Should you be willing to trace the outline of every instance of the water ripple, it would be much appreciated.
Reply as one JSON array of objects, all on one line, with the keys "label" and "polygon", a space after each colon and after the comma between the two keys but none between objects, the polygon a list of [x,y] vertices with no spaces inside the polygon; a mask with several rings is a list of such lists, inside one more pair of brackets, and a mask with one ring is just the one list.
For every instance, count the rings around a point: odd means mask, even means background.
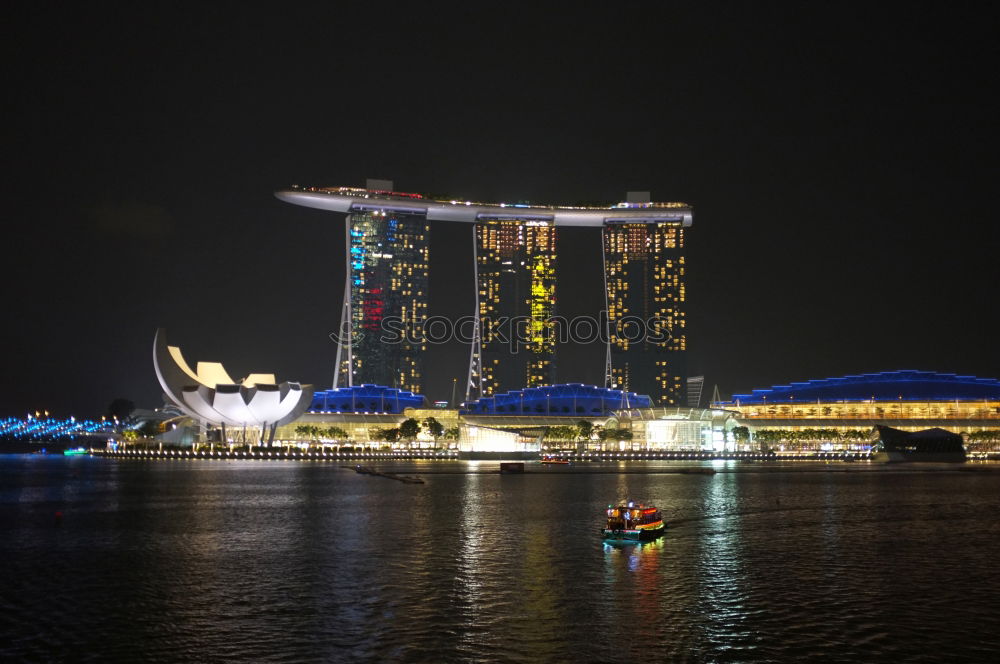
[{"label": "water ripple", "polygon": [[[828,661],[985,661],[1000,648],[995,602],[1000,586],[990,555],[999,535],[1000,473],[887,472],[727,472],[715,476],[562,472],[519,477],[465,473],[468,464],[399,464],[401,473],[435,470],[418,486],[365,477],[329,465],[294,463],[134,462],[1,457],[0,462],[0,556],[6,562],[0,596],[0,652],[7,659],[95,661],[119,660],[174,661],[626,662],[641,658],[687,662],[783,662],[807,658]],[[626,495],[657,503],[667,515],[672,529],[657,543],[604,546],[596,536],[602,506]]]}]

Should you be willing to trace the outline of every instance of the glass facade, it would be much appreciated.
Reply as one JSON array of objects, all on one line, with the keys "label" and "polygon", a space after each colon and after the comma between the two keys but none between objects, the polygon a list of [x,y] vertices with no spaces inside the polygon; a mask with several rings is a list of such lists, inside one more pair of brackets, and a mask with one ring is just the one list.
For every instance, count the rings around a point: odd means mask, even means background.
[{"label": "glass facade", "polygon": [[971,454],[992,454],[1000,449],[1000,383],[997,379],[926,371],[905,370],[853,375],[791,383],[734,395],[732,401],[716,405],[738,412],[741,423],[749,427],[759,445],[786,452],[845,451],[867,452],[871,446],[872,428],[876,425],[886,425],[906,431],[940,428],[963,435],[967,452]]},{"label": "glass facade", "polygon": [[552,319],[556,306],[556,230],[551,222],[511,218],[482,219],[476,224],[477,282],[482,341],[482,391],[485,396],[512,389],[550,385],[555,382],[555,336]]},{"label": "glass facade", "polygon": [[[352,212],[348,215],[349,237],[351,324],[353,359],[353,383],[382,385],[417,393],[422,393],[422,353],[427,349],[422,330],[427,317],[428,297],[429,224],[423,215],[373,210]],[[399,342],[385,343],[389,335],[397,337]]]},{"label": "glass facade", "polygon": [[684,229],[680,222],[606,223],[603,232],[605,272],[611,355],[611,387],[650,396],[656,404],[663,406],[686,405],[686,346]]},{"label": "glass facade", "polygon": [[[617,449],[635,451],[700,452],[726,452],[749,451],[751,446],[739,444],[731,432],[737,424],[732,411],[677,407],[669,408],[637,409],[619,412],[620,426],[629,428],[634,436],[630,441],[619,443]],[[606,445],[604,449],[615,449],[613,440],[611,448]]]},{"label": "glass facade", "polygon": [[995,420],[1000,422],[1000,400],[985,400],[979,401],[909,401],[817,402],[783,403],[777,404],[725,405],[741,412],[741,419],[754,420],[760,419],[791,420],[859,420],[866,421],[890,419],[899,420]]},{"label": "glass facade", "polygon": [[871,430],[877,424],[890,425],[895,428],[912,432],[935,427],[963,435],[967,452],[971,454],[993,454],[1000,451],[1000,401],[985,399],[981,401],[908,401],[904,400],[884,401],[805,402],[768,404],[726,405],[739,413],[740,422],[749,427],[758,446],[767,446],[781,452],[853,451],[867,452],[871,446]]}]

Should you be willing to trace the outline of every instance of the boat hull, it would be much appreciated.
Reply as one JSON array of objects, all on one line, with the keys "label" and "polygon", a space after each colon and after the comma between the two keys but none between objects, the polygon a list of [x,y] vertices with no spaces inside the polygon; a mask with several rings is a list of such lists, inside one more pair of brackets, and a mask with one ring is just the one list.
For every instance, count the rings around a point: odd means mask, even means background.
[{"label": "boat hull", "polygon": [[534,461],[539,459],[539,455],[537,451],[494,452],[484,451],[465,451],[459,450],[458,455],[458,460],[483,460],[506,461]]},{"label": "boat hull", "polygon": [[664,534],[666,527],[664,524],[659,527],[654,529],[634,529],[620,530],[602,529],[602,535],[605,540],[630,541],[650,541],[658,538]]},{"label": "boat hull", "polygon": [[967,460],[964,451],[944,452],[930,452],[898,451],[893,450],[889,451],[882,451],[876,452],[871,455],[871,461],[875,463],[923,462],[959,463],[963,463]]}]

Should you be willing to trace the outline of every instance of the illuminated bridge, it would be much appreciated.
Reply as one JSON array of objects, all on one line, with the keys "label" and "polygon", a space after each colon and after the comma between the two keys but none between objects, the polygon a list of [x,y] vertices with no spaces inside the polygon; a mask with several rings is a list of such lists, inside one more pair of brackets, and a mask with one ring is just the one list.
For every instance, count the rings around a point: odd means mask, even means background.
[{"label": "illuminated bridge", "polygon": [[45,417],[41,418],[29,417],[27,419],[13,418],[7,418],[0,420],[0,438],[19,440],[36,440],[43,441],[69,439],[80,437],[103,437],[114,433],[114,424],[104,421],[76,420],[75,418],[61,419]]}]

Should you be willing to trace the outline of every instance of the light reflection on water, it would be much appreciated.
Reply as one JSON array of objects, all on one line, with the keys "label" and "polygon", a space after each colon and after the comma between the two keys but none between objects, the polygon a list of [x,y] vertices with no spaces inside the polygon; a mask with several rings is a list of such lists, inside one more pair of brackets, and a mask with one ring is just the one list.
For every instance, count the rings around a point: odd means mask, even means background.
[{"label": "light reflection on water", "polygon": [[[0,601],[0,655],[30,659],[145,659],[153,662],[186,659],[370,661],[627,661],[642,657],[699,661],[781,661],[817,657],[839,661],[924,658],[985,659],[1000,646],[994,604],[1000,585],[989,554],[997,542],[1000,474],[833,467],[798,465],[793,472],[770,472],[776,466],[722,463],[718,475],[641,474],[634,470],[664,468],[665,464],[593,464],[508,476],[468,473],[497,465],[429,462],[401,464],[397,471],[425,472],[426,485],[406,485],[321,463],[176,461],[130,462],[82,458],[0,457],[0,554],[6,566]],[[670,525],[664,536],[648,543],[609,543],[598,536],[606,504],[628,498],[657,505]]]},{"label": "light reflection on water", "polygon": [[654,540],[639,542],[616,540],[603,540],[603,546],[608,569],[615,569],[616,557],[625,556],[627,561],[627,568],[629,572],[636,572],[643,557],[655,561],[659,559],[659,550],[665,546],[666,538],[661,537]]},{"label": "light reflection on water", "polygon": [[704,639],[716,651],[730,653],[740,651],[745,655],[752,650],[751,635],[744,625],[745,615],[743,581],[746,575],[743,566],[745,557],[742,548],[742,514],[743,498],[740,493],[739,474],[725,473],[716,476],[706,489],[706,507],[708,512],[717,516],[712,520],[711,530],[701,539],[699,573],[700,589],[698,594],[697,611],[706,618],[701,624]]}]

